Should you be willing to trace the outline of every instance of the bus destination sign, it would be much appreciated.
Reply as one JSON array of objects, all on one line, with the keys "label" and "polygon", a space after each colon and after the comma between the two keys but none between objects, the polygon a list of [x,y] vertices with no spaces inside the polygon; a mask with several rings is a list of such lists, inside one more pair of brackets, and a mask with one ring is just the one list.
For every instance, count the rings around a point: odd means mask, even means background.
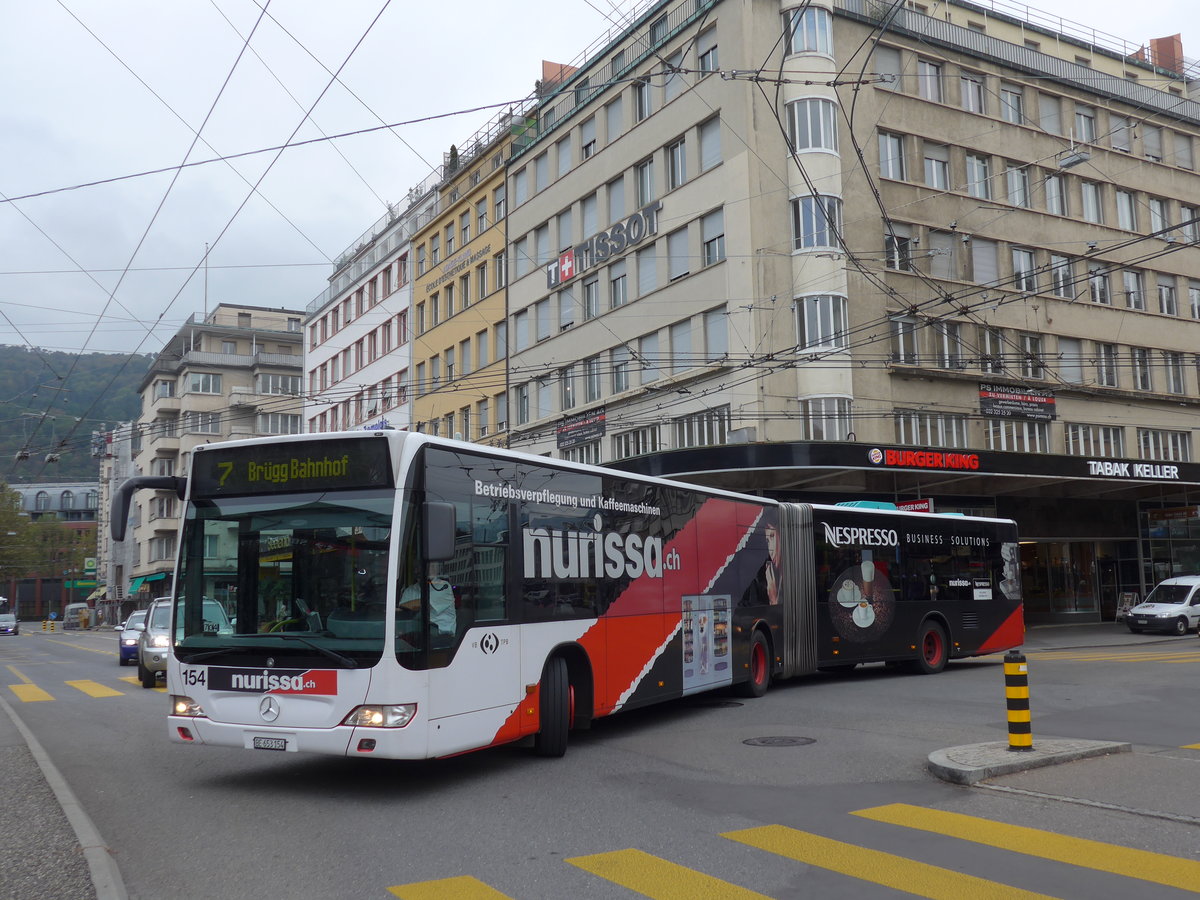
[{"label": "bus destination sign", "polygon": [[376,438],[282,442],[274,446],[232,447],[216,445],[199,449],[193,454],[192,497],[264,494],[320,490],[344,490],[393,486],[388,440]]}]

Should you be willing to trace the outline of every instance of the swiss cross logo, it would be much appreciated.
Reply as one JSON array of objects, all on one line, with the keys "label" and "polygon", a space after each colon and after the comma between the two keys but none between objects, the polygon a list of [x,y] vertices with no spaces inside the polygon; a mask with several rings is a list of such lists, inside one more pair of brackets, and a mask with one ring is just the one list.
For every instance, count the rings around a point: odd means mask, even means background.
[{"label": "swiss cross logo", "polygon": [[573,250],[569,250],[562,253],[559,258],[559,274],[560,280],[567,280],[573,277],[574,273],[574,254]]}]

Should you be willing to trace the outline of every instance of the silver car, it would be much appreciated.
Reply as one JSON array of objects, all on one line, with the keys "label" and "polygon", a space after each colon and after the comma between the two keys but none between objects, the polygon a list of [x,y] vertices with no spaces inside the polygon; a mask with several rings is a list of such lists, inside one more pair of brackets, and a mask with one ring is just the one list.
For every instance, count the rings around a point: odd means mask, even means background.
[{"label": "silver car", "polygon": [[[171,630],[172,597],[155,598],[147,609],[144,630],[139,634],[137,662],[139,679],[143,688],[155,688],[158,674],[165,673],[172,643]],[[232,628],[224,609],[217,601],[205,598],[203,602],[204,631],[227,632]]]}]

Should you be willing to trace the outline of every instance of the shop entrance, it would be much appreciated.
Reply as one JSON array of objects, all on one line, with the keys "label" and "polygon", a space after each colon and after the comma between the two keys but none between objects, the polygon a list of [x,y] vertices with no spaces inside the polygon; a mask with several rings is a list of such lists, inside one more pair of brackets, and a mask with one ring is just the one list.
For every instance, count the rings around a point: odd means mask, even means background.
[{"label": "shop entrance", "polygon": [[1021,543],[1021,561],[1026,621],[1033,623],[1096,621],[1113,621],[1122,591],[1140,591],[1136,542],[1116,541],[1043,541]]}]

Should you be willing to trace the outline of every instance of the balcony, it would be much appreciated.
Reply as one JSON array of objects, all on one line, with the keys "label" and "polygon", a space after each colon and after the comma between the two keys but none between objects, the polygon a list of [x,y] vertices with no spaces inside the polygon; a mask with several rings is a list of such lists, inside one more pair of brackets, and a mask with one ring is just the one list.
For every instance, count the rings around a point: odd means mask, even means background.
[{"label": "balcony", "polygon": [[171,412],[178,413],[180,410],[180,400],[178,396],[154,395],[151,400],[150,411],[156,414],[167,413]]}]

